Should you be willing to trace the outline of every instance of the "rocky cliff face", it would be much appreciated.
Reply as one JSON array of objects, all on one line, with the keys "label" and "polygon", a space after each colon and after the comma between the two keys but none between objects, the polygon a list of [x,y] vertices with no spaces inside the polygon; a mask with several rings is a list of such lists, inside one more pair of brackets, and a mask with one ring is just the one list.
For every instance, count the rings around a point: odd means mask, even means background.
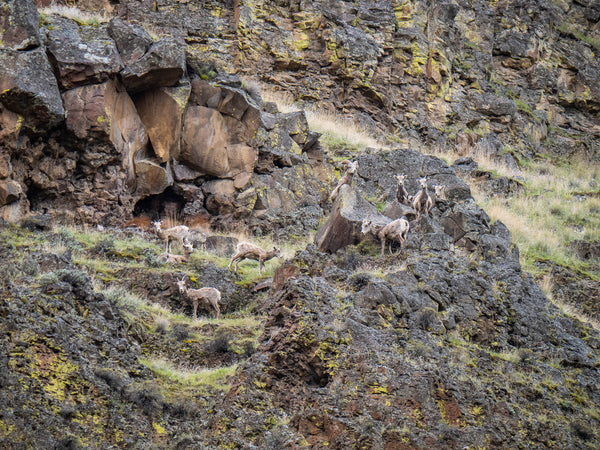
[{"label": "rocky cliff face", "polygon": [[567,156],[582,152],[597,159],[599,130],[595,117],[598,112],[598,61],[595,55],[600,46],[597,23],[600,18],[600,8],[595,2],[563,1],[517,2],[408,1],[348,2],[313,1],[291,2],[213,1],[200,10],[187,3],[164,0],[150,13],[144,3],[122,0],[121,13],[141,21],[149,21],[187,39],[189,51],[200,65],[216,66],[247,73],[293,94],[294,98],[332,110],[352,113],[352,117],[371,131],[392,133],[399,140],[414,146],[441,146],[467,152],[476,149],[498,156],[508,153],[517,159],[545,153]]},{"label": "rocky cliff face", "polygon": [[[48,213],[39,220],[24,220],[21,228],[0,221],[0,349],[0,444],[9,447],[130,447],[385,448],[596,448],[599,441],[600,338],[597,330],[564,314],[545,298],[529,274],[523,272],[509,230],[474,203],[469,186],[455,174],[470,162],[453,166],[415,151],[422,146],[442,146],[462,152],[478,150],[511,164],[540,153],[598,155],[598,61],[594,55],[600,10],[594,2],[555,2],[293,1],[79,1],[82,8],[105,7],[120,17],[94,27],[55,15],[41,18],[28,0],[9,0],[0,9],[0,215],[14,223],[32,212]],[[111,231],[94,242],[64,230],[49,230],[48,221],[119,225],[136,213],[178,215],[191,223],[209,220],[225,230],[243,224],[256,235],[303,236],[319,228],[315,245],[303,246],[274,274],[271,289],[225,270],[234,240],[220,236],[222,254],[207,245],[207,252],[175,267],[160,264],[159,251],[149,236]],[[414,147],[356,154],[359,169],[352,186],[343,186],[333,206],[327,200],[335,171],[302,112],[280,113],[226,72],[247,73],[321,107],[348,113],[370,130]],[[165,313],[155,305],[186,313],[174,281],[181,276],[222,289],[224,320],[197,324]],[[148,370],[142,358],[158,356],[187,369],[237,362],[240,366],[224,386],[199,393],[185,383]],[[408,241],[392,255],[379,256],[379,243],[360,234],[361,221],[369,216],[384,224],[403,214],[412,222]],[[407,174],[406,187],[414,194],[420,176],[446,188],[430,213],[419,218],[394,200],[396,172]],[[105,288],[136,292],[147,299],[126,306]],[[239,332],[244,343],[232,350],[227,335]],[[250,331],[235,320],[249,317],[259,326]],[[153,39],[139,23],[151,24],[162,37]],[[383,215],[368,198],[386,205]],[[248,335],[260,335],[257,348]]]},{"label": "rocky cliff face", "polygon": [[[41,29],[30,26],[40,21],[37,11],[26,1],[9,2],[5,16],[12,25],[11,32],[2,42],[2,159],[1,210],[3,218],[16,221],[30,211],[49,212],[58,219],[109,225],[125,222],[135,210],[154,216],[177,215],[192,223],[211,217],[223,226],[231,225],[233,219],[249,222],[255,227],[279,228],[261,218],[265,213],[290,212],[300,195],[305,205],[315,208],[305,222],[299,224],[302,234],[314,226],[315,219],[322,214],[320,192],[329,178],[309,178],[319,187],[311,194],[309,189],[283,185],[275,192],[264,192],[267,185],[279,185],[290,167],[307,174],[309,165],[319,164],[319,146],[316,133],[310,132],[303,113],[281,114],[272,105],[265,107],[260,99],[250,97],[237,78],[224,76],[217,81],[204,80],[187,64],[183,44],[172,38],[155,41],[140,27],[118,19],[97,27],[84,25],[60,16],[45,17]],[[143,204],[153,204],[150,210]]]}]

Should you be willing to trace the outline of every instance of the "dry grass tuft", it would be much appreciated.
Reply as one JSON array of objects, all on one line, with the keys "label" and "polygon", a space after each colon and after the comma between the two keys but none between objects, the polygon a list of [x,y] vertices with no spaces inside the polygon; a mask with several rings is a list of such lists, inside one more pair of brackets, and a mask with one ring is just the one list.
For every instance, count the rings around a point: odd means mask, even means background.
[{"label": "dry grass tuft", "polygon": [[[305,113],[310,129],[322,134],[321,143],[330,148],[339,148],[348,147],[359,151],[368,148],[383,148],[385,145],[372,136],[349,116],[344,116],[338,113],[326,111],[315,107],[304,107]],[[285,113],[297,111],[303,109],[296,104],[294,99],[291,93],[274,90],[263,86],[261,90],[262,99],[266,102],[271,102],[275,103],[280,111]]]},{"label": "dry grass tuft", "polygon": [[100,12],[91,13],[86,11],[83,11],[74,6],[58,5],[54,3],[47,7],[40,8],[39,11],[42,16],[47,15],[57,15],[71,19],[82,25],[97,25],[108,22],[111,18],[104,9]]}]

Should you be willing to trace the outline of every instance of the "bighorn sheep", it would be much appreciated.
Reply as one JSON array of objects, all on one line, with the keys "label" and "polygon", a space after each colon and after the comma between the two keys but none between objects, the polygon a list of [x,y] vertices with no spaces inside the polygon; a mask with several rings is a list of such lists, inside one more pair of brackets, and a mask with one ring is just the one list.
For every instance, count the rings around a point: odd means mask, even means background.
[{"label": "bighorn sheep", "polygon": [[177,281],[179,291],[183,296],[192,301],[193,311],[193,320],[197,320],[197,308],[200,300],[204,300],[208,302],[216,312],[216,318],[219,319],[220,311],[219,302],[221,299],[221,294],[218,289],[211,287],[205,287],[198,289],[193,289],[187,288],[185,278]]},{"label": "bighorn sheep", "polygon": [[394,176],[398,183],[396,193],[396,200],[401,204],[405,205],[410,206],[410,202],[408,193],[404,185],[404,182],[408,176],[399,174]]},{"label": "bighorn sheep", "polygon": [[172,240],[177,240],[183,247],[184,243],[184,239],[188,236],[190,232],[188,227],[184,225],[180,225],[169,228],[164,231],[161,227],[161,221],[153,222],[157,236],[162,240],[166,242],[166,253],[169,254],[170,252],[170,245]]},{"label": "bighorn sheep", "polygon": [[386,242],[389,242],[389,253],[392,254],[391,245],[391,241],[398,241],[401,247],[406,240],[410,229],[410,225],[407,219],[403,216],[402,218],[393,221],[386,225],[378,232],[372,229],[373,225],[373,222],[371,218],[367,218],[363,220],[361,230],[364,235],[370,232],[377,236],[381,242],[381,256],[384,256]]},{"label": "bighorn sheep", "polygon": [[184,255],[178,255],[166,253],[161,254],[159,258],[164,259],[165,263],[187,262],[194,250],[193,244],[191,244],[185,237],[184,240],[183,247],[184,251]]},{"label": "bighorn sheep", "polygon": [[336,199],[340,189],[345,183],[351,186],[354,175],[358,169],[358,161],[354,162],[350,162],[349,160],[344,160],[341,164],[347,164],[348,168],[343,176],[339,180],[337,185],[331,193],[329,199],[332,203]]},{"label": "bighorn sheep", "polygon": [[433,200],[430,195],[427,189],[427,178],[420,178],[419,183],[421,184],[421,188],[414,196],[412,202],[412,208],[416,211],[417,215],[417,222],[423,213],[427,215],[433,206]]},{"label": "bighorn sheep", "polygon": [[436,202],[441,201],[447,201],[446,194],[446,186],[434,185],[433,187],[435,192]]},{"label": "bighorn sheep", "polygon": [[266,251],[256,245],[246,242],[242,242],[237,244],[235,255],[232,257],[228,267],[230,271],[232,263],[235,262],[234,274],[237,270],[238,263],[245,259],[251,259],[259,262],[259,274],[261,274],[265,262],[275,257],[279,257],[281,253],[279,248],[275,247],[270,251]]}]

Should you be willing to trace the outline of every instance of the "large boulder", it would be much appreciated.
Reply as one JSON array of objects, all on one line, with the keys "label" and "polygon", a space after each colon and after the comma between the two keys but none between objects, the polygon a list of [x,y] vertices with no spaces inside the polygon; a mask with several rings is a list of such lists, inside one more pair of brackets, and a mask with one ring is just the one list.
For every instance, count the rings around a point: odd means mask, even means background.
[{"label": "large boulder", "polygon": [[53,16],[48,27],[47,38],[47,49],[52,59],[59,83],[63,89],[71,89],[80,85],[101,83],[118,73],[123,67],[116,45],[109,35],[107,26],[94,27],[88,26],[80,26],[73,20],[58,16]]},{"label": "large boulder", "polygon": [[361,228],[363,219],[370,216],[380,216],[379,211],[371,204],[362,198],[357,191],[347,185],[343,185],[340,190],[331,212],[327,220],[318,231],[314,238],[319,250],[334,253],[339,249],[349,245],[357,244],[361,239]]},{"label": "large boulder", "polygon": [[18,200],[22,192],[20,184],[13,180],[4,179],[6,180],[0,180],[0,206],[3,206]]},{"label": "large boulder", "polygon": [[[119,83],[112,80],[101,84],[84,86],[67,91],[62,95],[68,112],[66,122],[67,128],[82,140],[95,141],[113,146],[116,151],[113,157],[119,160],[127,172],[127,181],[130,188],[134,190],[135,169],[134,162],[141,150],[147,145],[148,136],[132,100]],[[87,165],[93,168],[95,158],[90,158]]]},{"label": "large boulder", "polygon": [[121,71],[121,78],[123,83],[128,91],[133,93],[140,92],[147,89],[175,85],[185,73],[186,68],[184,46],[172,39],[154,42],[144,56],[129,64]]},{"label": "large boulder", "polygon": [[133,63],[146,54],[153,42],[152,38],[141,26],[124,21],[119,18],[114,18],[109,22],[108,29],[109,34],[115,42],[124,65],[126,66]]},{"label": "large boulder", "polygon": [[135,161],[136,183],[136,196],[143,197],[150,195],[154,195],[162,193],[165,189],[173,184],[173,178],[170,169],[169,164],[165,167],[153,161],[147,160],[140,160]]},{"label": "large boulder", "polygon": [[164,162],[179,158],[181,134],[183,121],[183,116],[190,93],[190,85],[185,85],[176,87],[164,87],[145,91],[133,99],[141,119],[148,133],[154,152],[161,162]]},{"label": "large boulder", "polygon": [[65,113],[57,83],[45,52],[41,47],[34,50],[24,51],[0,50],[0,101],[8,109],[24,117],[27,124],[37,127],[51,127],[63,121]]},{"label": "large boulder", "polygon": [[230,117],[225,116],[215,109],[199,106],[188,106],[185,114],[180,159],[193,168],[205,174],[222,178],[235,176],[243,172],[252,173],[257,156],[257,150],[242,142],[232,142],[232,134],[236,127],[243,127],[240,122]]},{"label": "large boulder", "polygon": [[4,0],[0,6],[0,48],[16,50],[29,50],[40,46],[41,42],[39,34],[39,26],[40,18],[37,8],[32,0]]}]

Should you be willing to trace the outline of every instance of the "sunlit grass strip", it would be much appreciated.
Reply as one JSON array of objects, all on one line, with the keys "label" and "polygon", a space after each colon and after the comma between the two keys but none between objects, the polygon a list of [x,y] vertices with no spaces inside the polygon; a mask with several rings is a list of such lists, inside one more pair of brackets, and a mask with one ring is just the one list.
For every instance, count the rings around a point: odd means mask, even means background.
[{"label": "sunlit grass strip", "polygon": [[223,367],[208,369],[210,368],[178,368],[168,361],[161,358],[157,359],[140,357],[140,362],[151,370],[155,375],[186,386],[192,386],[211,387],[219,390],[226,391],[230,389],[231,385],[227,384],[227,379],[233,375],[237,368],[238,364]]},{"label": "sunlit grass strip", "polygon": [[264,101],[275,103],[280,111],[286,113],[304,109],[309,126],[311,130],[322,134],[321,143],[328,147],[336,148],[343,147],[350,147],[358,151],[363,150],[368,147],[375,148],[380,148],[384,146],[382,142],[373,137],[352,119],[344,117],[338,113],[325,111],[316,107],[300,107],[294,102],[294,98],[288,92],[277,91],[263,87],[261,94]]},{"label": "sunlit grass strip", "polygon": [[174,314],[167,308],[157,303],[152,303],[149,301],[134,293],[128,291],[124,288],[119,286],[111,286],[101,291],[107,298],[117,304],[119,307],[131,312],[140,311],[147,312],[155,316],[163,317],[171,321],[184,322],[190,322],[193,320],[182,314]]},{"label": "sunlit grass strip", "polygon": [[109,21],[110,17],[106,15],[104,8],[101,13],[92,13],[80,10],[80,9],[74,6],[51,4],[50,6],[38,9],[42,16],[54,14],[71,19],[82,25],[98,25]]}]

